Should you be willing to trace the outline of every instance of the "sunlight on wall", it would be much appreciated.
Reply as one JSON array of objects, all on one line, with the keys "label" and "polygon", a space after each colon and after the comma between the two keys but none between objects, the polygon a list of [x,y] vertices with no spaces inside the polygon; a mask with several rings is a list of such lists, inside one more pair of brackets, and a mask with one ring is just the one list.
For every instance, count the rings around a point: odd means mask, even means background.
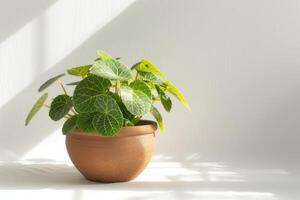
[{"label": "sunlight on wall", "polygon": [[93,0],[88,3],[83,0],[77,0],[73,1],[67,0],[62,0],[55,3],[42,14],[26,24],[0,44],[0,93],[1,91],[0,107],[17,94],[39,75],[61,60],[92,35],[135,1],[133,0]]}]

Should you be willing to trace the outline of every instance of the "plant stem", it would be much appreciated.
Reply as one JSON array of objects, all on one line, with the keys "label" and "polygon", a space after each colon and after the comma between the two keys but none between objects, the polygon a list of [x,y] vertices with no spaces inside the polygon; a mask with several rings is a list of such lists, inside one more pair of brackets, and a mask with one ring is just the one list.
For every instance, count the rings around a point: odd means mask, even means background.
[{"label": "plant stem", "polygon": [[50,108],[50,106],[46,104],[44,104],[42,105],[48,108]]},{"label": "plant stem", "polygon": [[68,95],[66,90],[61,80],[57,79],[59,80],[57,80],[65,94]]},{"label": "plant stem", "polygon": [[155,98],[152,98],[151,102],[152,106],[155,102],[160,102],[162,100],[158,97],[153,97]]},{"label": "plant stem", "polygon": [[115,87],[115,93],[118,94],[119,92],[120,85],[120,81],[118,80],[116,80]]},{"label": "plant stem", "polygon": [[74,109],[73,107],[71,110],[76,116],[77,113]]},{"label": "plant stem", "polygon": [[143,116],[136,116],[132,121],[133,124],[135,125],[139,122],[142,117]]},{"label": "plant stem", "polygon": [[135,80],[138,80],[139,74],[137,70]]}]

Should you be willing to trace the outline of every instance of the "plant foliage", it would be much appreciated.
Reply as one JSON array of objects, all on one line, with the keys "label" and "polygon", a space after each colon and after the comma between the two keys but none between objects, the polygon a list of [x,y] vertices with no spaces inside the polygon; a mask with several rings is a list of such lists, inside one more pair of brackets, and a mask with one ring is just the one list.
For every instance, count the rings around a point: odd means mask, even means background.
[{"label": "plant foliage", "polygon": [[61,74],[54,77],[45,82],[38,90],[43,91],[55,82],[60,83],[64,94],[60,94],[53,99],[50,105],[45,104],[49,93],[42,95],[34,105],[26,118],[25,124],[27,125],[42,106],[49,107],[49,115],[52,120],[56,121],[65,118],[66,120],[62,129],[63,134],[70,134],[77,128],[87,133],[94,132],[107,137],[116,135],[123,126],[135,126],[145,114],[151,113],[162,131],[164,127],[162,116],[159,111],[154,105],[160,102],[165,111],[170,112],[172,108],[172,101],[168,94],[173,95],[189,109],[190,108],[185,98],[178,88],[167,79],[160,69],[147,59],[142,59],[130,68],[121,62],[118,58],[114,58],[105,52],[101,50],[97,52],[98,57],[95,59],[94,63],[70,68],[66,70],[68,74],[81,78],[82,79],[66,84],[67,85],[74,88],[73,94],[68,94],[66,89],[60,78],[66,74]]}]

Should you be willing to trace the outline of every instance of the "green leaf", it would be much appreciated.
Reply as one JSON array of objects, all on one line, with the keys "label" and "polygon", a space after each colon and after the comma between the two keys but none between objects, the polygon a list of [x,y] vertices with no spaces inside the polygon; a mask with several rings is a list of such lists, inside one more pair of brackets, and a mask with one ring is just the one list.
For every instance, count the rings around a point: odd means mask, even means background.
[{"label": "green leaf", "polygon": [[171,97],[168,97],[162,89],[157,85],[155,87],[160,98],[162,104],[164,108],[167,112],[171,112],[170,111],[172,107],[172,102],[170,98]]},{"label": "green leaf", "polygon": [[131,72],[125,65],[114,59],[109,59],[111,60],[100,60],[94,63],[94,64],[90,70],[90,73],[94,74],[107,79],[114,80],[123,80],[127,81],[132,79]]},{"label": "green leaf", "polygon": [[97,53],[99,59],[102,60],[107,60],[112,59],[114,58],[102,50],[98,50]]},{"label": "green leaf", "polygon": [[75,82],[67,83],[66,85],[72,86],[77,85],[82,81],[77,81]]},{"label": "green leaf", "polygon": [[157,67],[152,63],[148,60],[146,59],[142,59],[141,61],[134,65],[131,69],[134,69],[141,72],[150,72],[154,74],[156,74],[160,76],[164,76],[162,72],[160,71],[158,67]]},{"label": "green leaf", "polygon": [[187,101],[184,96],[177,87],[174,86],[171,82],[167,81],[165,83],[167,91],[168,91],[172,94],[181,102],[182,102],[187,109],[190,110],[190,107]]},{"label": "green leaf", "polygon": [[150,111],[156,120],[158,124],[161,131],[164,131],[164,126],[162,117],[159,111],[153,106],[152,106]]},{"label": "green leaf", "polygon": [[73,105],[71,96],[65,95],[60,95],[56,97],[55,97],[51,104],[50,110],[49,113],[50,118],[55,121],[59,120],[65,116],[69,112]]},{"label": "green leaf", "polygon": [[36,102],[31,109],[25,121],[25,125],[27,126],[31,120],[35,115],[41,108],[44,104],[47,99],[48,95],[48,93],[46,93],[42,95]]},{"label": "green leaf", "polygon": [[94,117],[92,123],[96,132],[97,132],[103,136],[111,136],[116,135],[123,125],[123,116],[121,111],[118,105],[115,100],[111,97],[107,95],[99,95],[95,103],[96,108],[97,112],[96,112]]},{"label": "green leaf", "polygon": [[136,116],[132,114],[127,110],[127,109],[123,102],[122,101],[120,96],[115,93],[110,93],[110,96],[114,98],[114,99],[117,103],[119,105],[119,109],[120,107],[122,114],[123,112],[123,117],[126,119],[131,120]]},{"label": "green leaf", "polygon": [[76,123],[77,121],[78,115],[75,115],[73,116],[67,120],[65,122],[62,128],[62,131],[64,135],[71,133],[76,127]]},{"label": "green leaf", "polygon": [[81,113],[78,115],[77,124],[78,128],[83,131],[86,132],[91,132],[95,131],[95,130],[92,123],[94,117],[96,113]]},{"label": "green leaf", "polygon": [[152,97],[151,91],[148,85],[144,82],[140,80],[136,80],[132,82],[129,86],[134,90],[138,90],[144,93],[150,98]]},{"label": "green leaf", "polygon": [[61,77],[65,75],[65,73],[61,74],[60,74],[48,80],[44,83],[42,84],[38,90],[40,93],[42,91],[51,85]]},{"label": "green leaf", "polygon": [[[113,57],[108,54],[102,50],[98,50],[97,52],[98,58],[94,61],[102,60],[106,60],[113,59]],[[116,59],[117,60],[122,59],[119,57],[114,58]]]},{"label": "green leaf", "polygon": [[94,105],[97,98],[100,94],[106,93],[111,85],[110,81],[108,80],[95,75],[91,75],[82,80],[76,87],[74,93],[73,99],[76,110],[83,113],[93,112],[95,111],[95,107]]},{"label": "green leaf", "polygon": [[158,76],[159,75],[154,74],[150,72],[138,72],[139,74],[142,78],[144,80],[152,82],[152,83],[160,85],[164,83],[163,78]]},{"label": "green leaf", "polygon": [[92,65],[83,65],[85,66],[80,66],[67,69],[67,72],[71,75],[80,76],[84,77],[85,76],[89,73],[89,69],[90,69]]},{"label": "green leaf", "polygon": [[151,99],[143,92],[139,90],[135,90],[127,86],[122,86],[120,89],[121,94],[121,98],[124,104],[128,110],[130,112],[134,115],[142,116],[150,111],[151,103]]}]

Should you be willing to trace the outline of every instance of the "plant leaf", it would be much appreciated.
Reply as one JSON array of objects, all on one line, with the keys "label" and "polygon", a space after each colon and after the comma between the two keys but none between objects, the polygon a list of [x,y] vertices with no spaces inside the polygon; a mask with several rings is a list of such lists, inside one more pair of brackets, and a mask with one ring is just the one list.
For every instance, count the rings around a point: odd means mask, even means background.
[{"label": "plant leaf", "polygon": [[110,96],[114,98],[114,99],[117,103],[118,104],[120,109],[121,109],[121,111],[123,114],[124,119],[132,120],[135,116],[136,115],[131,114],[127,109],[123,102],[122,101],[120,96],[114,93],[110,93]]},{"label": "plant leaf", "polygon": [[112,59],[114,58],[102,50],[98,50],[97,53],[99,59],[102,60],[107,60]]},{"label": "plant leaf", "polygon": [[148,112],[150,111],[151,103],[151,99],[143,92],[139,90],[135,90],[127,86],[122,86],[120,89],[121,94],[121,98],[128,111],[132,113],[134,115],[142,116]]},{"label": "plant leaf", "polygon": [[156,120],[158,124],[161,131],[164,131],[164,126],[162,117],[159,111],[158,110],[158,109],[153,106],[152,106],[150,111]]},{"label": "plant leaf", "polygon": [[95,130],[92,123],[94,117],[96,113],[81,113],[78,115],[77,124],[78,128],[83,131],[86,132],[91,132],[95,131]]},{"label": "plant leaf", "polygon": [[157,75],[150,72],[139,72],[139,74],[142,78],[144,80],[152,82],[152,83],[160,85],[164,83],[163,78],[162,78]]},{"label": "plant leaf", "polygon": [[170,98],[171,97],[168,97],[162,89],[157,85],[155,85],[155,87],[160,98],[162,104],[164,108],[167,112],[171,112],[170,111],[172,107],[172,102]]},{"label": "plant leaf", "polygon": [[123,80],[127,81],[132,79],[131,72],[125,65],[114,59],[111,59],[107,60],[102,60],[96,61],[90,70],[90,73],[94,74],[107,79],[114,80]]},{"label": "plant leaf", "polygon": [[77,85],[82,81],[78,81],[74,82],[68,83],[65,85],[72,86]]},{"label": "plant leaf", "polygon": [[171,82],[167,81],[164,83],[166,86],[167,91],[168,91],[172,94],[181,102],[182,102],[187,109],[190,110],[190,107],[187,101],[184,96],[177,87],[174,86]]},{"label": "plant leaf", "polygon": [[59,120],[65,116],[69,112],[73,105],[71,96],[65,95],[60,95],[56,97],[55,97],[51,104],[50,110],[49,113],[50,118],[55,121]]},{"label": "plant leaf", "polygon": [[100,135],[105,136],[111,136],[116,135],[123,125],[123,116],[121,111],[118,105],[115,100],[111,97],[107,95],[99,95],[96,100],[95,103],[96,108],[97,112],[96,112],[92,122],[94,128]]},{"label": "plant leaf", "polygon": [[151,91],[148,85],[144,82],[140,80],[136,80],[134,81],[130,84],[130,87],[135,90],[138,90],[144,93],[150,98],[152,97]]},{"label": "plant leaf", "polygon": [[42,84],[38,90],[40,93],[42,91],[51,85],[61,77],[65,75],[65,73],[61,74],[60,74],[48,80]]},{"label": "plant leaf", "polygon": [[111,84],[109,80],[101,78],[101,77],[95,75],[91,75],[82,80],[76,87],[74,93],[73,99],[76,110],[83,113],[94,112],[95,108],[94,104],[96,99],[98,95],[105,93],[108,91]]},{"label": "plant leaf", "polygon": [[152,63],[148,60],[146,59],[142,59],[141,61],[134,65],[131,69],[134,69],[141,72],[150,72],[154,74],[156,74],[163,77],[164,75],[159,69],[158,67],[157,67]]},{"label": "plant leaf", "polygon": [[89,69],[90,69],[92,65],[84,65],[82,66],[74,67],[67,69],[68,74],[78,76],[82,76],[82,77],[87,75],[89,73]]},{"label": "plant leaf", "polygon": [[25,121],[25,122],[26,127],[35,115],[41,108],[47,99],[48,95],[48,93],[43,94],[40,98],[39,96],[39,98],[33,106],[30,111]]},{"label": "plant leaf", "polygon": [[67,120],[65,122],[62,128],[62,131],[64,135],[71,133],[76,127],[77,126],[76,124],[78,116],[79,115],[75,115],[73,116]]}]

